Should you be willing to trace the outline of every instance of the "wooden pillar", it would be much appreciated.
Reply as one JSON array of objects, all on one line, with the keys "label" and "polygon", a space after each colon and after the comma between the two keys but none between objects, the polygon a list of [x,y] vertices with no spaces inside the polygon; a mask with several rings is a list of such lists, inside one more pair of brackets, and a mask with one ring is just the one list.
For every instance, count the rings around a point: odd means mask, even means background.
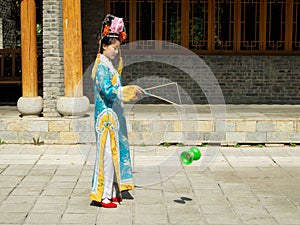
[{"label": "wooden pillar", "polygon": [[81,15],[81,11],[80,0],[63,0],[63,22],[64,44],[64,82],[65,86],[64,91],[64,96],[59,98],[57,102],[57,108],[58,112],[65,116],[80,117],[84,115],[88,111],[89,107],[89,101],[87,97],[83,96],[83,87],[82,78],[83,74],[82,59],[82,42]]},{"label": "wooden pillar", "polygon": [[83,96],[82,75],[83,71],[82,54],[82,40],[81,17],[81,11],[80,0],[63,0],[63,20],[64,42],[64,67],[65,97],[79,97]]},{"label": "wooden pillar", "polygon": [[22,97],[34,97],[38,96],[38,88],[37,65],[37,52],[36,29],[36,7],[35,0],[22,0],[20,5],[21,23],[21,43],[22,65]]}]

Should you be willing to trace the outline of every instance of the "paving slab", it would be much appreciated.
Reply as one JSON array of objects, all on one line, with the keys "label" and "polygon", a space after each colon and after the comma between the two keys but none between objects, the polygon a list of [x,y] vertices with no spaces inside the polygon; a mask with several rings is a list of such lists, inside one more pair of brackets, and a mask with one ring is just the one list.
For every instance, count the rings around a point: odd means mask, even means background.
[{"label": "paving slab", "polygon": [[[175,153],[180,153],[189,147],[173,146],[169,148],[160,146],[133,146],[132,156],[135,169],[141,172],[140,176],[135,176],[136,186],[132,193],[134,200],[125,200],[115,209],[108,209],[90,206],[89,194],[92,174],[92,165],[87,163],[86,152],[93,150],[94,145],[43,145],[39,146],[21,145],[2,145],[0,152],[0,224],[86,224],[159,225],[213,225],[232,224],[245,225],[259,224],[264,225],[279,225],[300,224],[300,148],[288,146],[272,147],[220,147],[216,157],[205,147],[200,147],[202,153],[202,159],[187,166],[177,165]],[[212,160],[211,164],[205,168],[200,167],[207,160]],[[147,185],[140,182],[150,181]]]}]

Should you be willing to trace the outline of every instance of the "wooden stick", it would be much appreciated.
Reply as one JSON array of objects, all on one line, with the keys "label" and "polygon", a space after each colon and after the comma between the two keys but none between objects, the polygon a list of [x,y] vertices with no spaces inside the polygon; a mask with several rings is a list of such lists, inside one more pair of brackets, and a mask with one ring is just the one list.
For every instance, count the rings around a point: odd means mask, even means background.
[{"label": "wooden stick", "polygon": [[152,87],[143,89],[145,90],[149,90],[158,88],[170,85],[172,84],[176,84],[177,86],[177,82],[172,82],[170,83],[164,84]]}]

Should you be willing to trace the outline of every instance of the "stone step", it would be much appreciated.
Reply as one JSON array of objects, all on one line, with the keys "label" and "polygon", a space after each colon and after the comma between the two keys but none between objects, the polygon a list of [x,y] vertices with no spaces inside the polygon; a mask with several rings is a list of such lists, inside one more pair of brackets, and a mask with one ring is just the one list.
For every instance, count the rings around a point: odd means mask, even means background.
[{"label": "stone step", "polygon": [[[131,145],[153,145],[177,143],[197,145],[205,143],[216,143],[224,145],[234,145],[238,143],[249,144],[266,143],[264,144],[293,143],[300,143],[299,120],[299,116],[298,111],[300,106],[224,106],[216,106],[202,105],[175,107],[171,105],[125,105],[129,141]],[[2,116],[0,119],[0,140],[6,143],[63,144],[90,143],[94,143],[95,141],[93,114],[93,108],[92,104],[89,111],[84,118],[64,118],[26,117],[22,118],[18,117],[16,111],[10,110],[0,110]]]}]

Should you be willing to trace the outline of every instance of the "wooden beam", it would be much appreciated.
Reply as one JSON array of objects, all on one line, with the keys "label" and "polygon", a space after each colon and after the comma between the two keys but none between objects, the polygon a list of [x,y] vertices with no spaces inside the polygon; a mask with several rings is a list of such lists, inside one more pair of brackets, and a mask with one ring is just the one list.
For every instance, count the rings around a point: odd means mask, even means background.
[{"label": "wooden beam", "polygon": [[260,45],[259,50],[261,51],[265,51],[266,49],[266,33],[267,25],[266,27],[267,19],[267,0],[261,0],[260,7],[260,25],[259,29],[260,31],[259,35]]},{"label": "wooden beam", "polygon": [[187,0],[182,0],[181,7],[181,14],[182,12],[181,19],[181,45],[187,48],[189,47],[189,12],[189,1]]},{"label": "wooden beam", "polygon": [[38,96],[38,89],[37,66],[37,52],[36,29],[36,7],[35,0],[22,0],[20,5],[21,31],[21,39],[22,73],[22,97],[34,97]]},{"label": "wooden beam", "polygon": [[241,47],[241,2],[240,0],[236,0],[235,2],[234,13],[235,20],[234,25],[234,34],[235,32],[234,41],[234,46],[235,52],[239,52]]},{"label": "wooden beam", "polygon": [[64,50],[64,73],[65,89],[64,89],[66,97],[83,97],[82,75],[83,71],[82,64],[82,40],[81,17],[81,11],[80,0],[63,0],[63,16]]},{"label": "wooden beam", "polygon": [[[156,7],[155,14],[155,22],[156,20],[155,29],[155,40],[157,40],[162,41],[163,25],[162,26],[163,12],[163,4],[162,0],[156,0],[155,9]],[[162,44],[161,42],[157,42],[155,47],[157,51],[162,49]]]},{"label": "wooden beam", "polygon": [[286,21],[285,38],[285,50],[288,51],[292,51],[293,28],[293,8],[294,0],[287,0],[286,3]]},{"label": "wooden beam", "polygon": [[215,46],[215,12],[215,0],[212,0],[208,1],[208,52],[210,52],[214,50]]},{"label": "wooden beam", "polygon": [[[133,42],[136,41],[136,0],[133,0],[129,2],[129,10],[130,24],[129,42]],[[134,47],[136,45],[129,45],[130,47]]]}]

